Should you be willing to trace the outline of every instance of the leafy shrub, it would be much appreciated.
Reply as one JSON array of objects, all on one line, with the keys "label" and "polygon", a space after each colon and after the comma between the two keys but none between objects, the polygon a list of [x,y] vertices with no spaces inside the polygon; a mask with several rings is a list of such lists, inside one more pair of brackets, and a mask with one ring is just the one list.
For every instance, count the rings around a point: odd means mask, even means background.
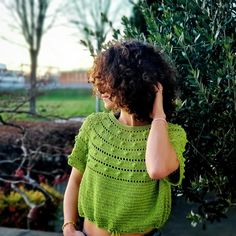
[{"label": "leafy shrub", "polygon": [[[40,186],[50,194],[52,198],[52,203],[47,203],[46,199],[43,193],[39,191],[35,190],[30,190],[22,186],[18,187],[28,198],[30,203],[36,206],[31,208],[27,205],[24,199],[20,193],[13,191],[9,193],[3,192],[5,191],[0,191],[0,225],[6,227],[29,228],[31,223],[31,228],[48,231],[53,230],[53,226],[50,224],[53,220],[57,211],[59,205],[62,199],[62,195],[59,193],[52,187],[44,183],[41,183]],[[38,222],[30,222],[30,220],[36,221]]]},{"label": "leafy shrub", "polygon": [[[0,174],[0,226],[24,228],[51,231],[57,231],[61,230],[60,226],[62,222],[62,206],[61,202],[62,197],[60,193],[55,190],[51,185],[55,186],[60,192],[64,192],[64,186],[71,168],[66,165],[66,157],[72,150],[75,135],[77,134],[81,124],[80,122],[69,122],[64,124],[60,124],[53,122],[36,122],[23,121],[19,122],[14,122],[14,127],[5,125],[0,126]],[[23,198],[23,195],[28,198],[28,205]],[[24,155],[26,149],[28,156]],[[12,191],[17,189],[18,192]],[[19,194],[20,190],[23,193]],[[22,127],[21,129],[16,127]],[[50,185],[44,183],[50,183]]]},{"label": "leafy shrub", "polygon": [[178,73],[177,79],[179,90],[178,108],[172,121],[181,124],[186,130],[189,142],[185,154],[186,160],[186,178],[183,185],[183,194],[189,200],[199,204],[198,212],[192,212],[189,216],[193,223],[220,220],[231,206],[236,199],[236,177],[235,173],[236,165],[234,148],[235,130],[234,121],[235,107],[235,80],[236,76],[235,69],[236,39],[236,6],[235,1],[231,0],[226,1],[220,0],[213,1],[209,0],[197,0],[189,1],[177,0],[173,1],[168,0],[164,1],[140,1],[135,6],[135,14],[130,19],[123,17],[125,38],[135,38],[150,42],[163,49],[171,58],[175,62]]}]

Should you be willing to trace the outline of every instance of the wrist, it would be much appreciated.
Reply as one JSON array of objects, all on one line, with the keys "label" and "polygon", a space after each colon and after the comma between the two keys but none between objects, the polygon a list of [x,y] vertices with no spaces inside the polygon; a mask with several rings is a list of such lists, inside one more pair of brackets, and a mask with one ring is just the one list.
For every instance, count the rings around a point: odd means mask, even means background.
[{"label": "wrist", "polygon": [[75,232],[77,228],[76,223],[73,221],[66,221],[62,226],[62,231],[65,232]]},{"label": "wrist", "polygon": [[153,120],[159,118],[167,119],[166,118],[166,116],[164,112],[162,113],[160,113],[153,115]]},{"label": "wrist", "polygon": [[159,122],[164,124],[167,125],[167,122],[165,118],[157,117],[159,118],[155,118],[152,120],[152,124],[155,123],[159,123]]},{"label": "wrist", "polygon": [[161,122],[165,123],[166,124],[167,124],[166,117],[165,113],[163,112],[164,113],[159,113],[153,116],[152,123]]},{"label": "wrist", "polygon": [[63,233],[64,236],[72,236],[76,235],[76,229],[72,226],[74,225],[68,225],[68,226],[64,228]]}]

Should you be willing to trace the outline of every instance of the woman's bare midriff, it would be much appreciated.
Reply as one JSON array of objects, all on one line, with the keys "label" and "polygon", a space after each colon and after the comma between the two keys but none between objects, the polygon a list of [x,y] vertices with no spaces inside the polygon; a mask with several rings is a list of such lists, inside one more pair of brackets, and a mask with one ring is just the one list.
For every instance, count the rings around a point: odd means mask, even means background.
[{"label": "woman's bare midriff", "polygon": [[[104,229],[100,228],[98,228],[95,224],[90,221],[86,219],[84,221],[84,232],[89,236],[111,236],[111,233],[110,233]],[[131,234],[121,234],[121,236],[143,236],[144,234],[144,233],[142,234],[138,233],[135,233]],[[148,229],[146,233],[151,231],[153,229]]]}]

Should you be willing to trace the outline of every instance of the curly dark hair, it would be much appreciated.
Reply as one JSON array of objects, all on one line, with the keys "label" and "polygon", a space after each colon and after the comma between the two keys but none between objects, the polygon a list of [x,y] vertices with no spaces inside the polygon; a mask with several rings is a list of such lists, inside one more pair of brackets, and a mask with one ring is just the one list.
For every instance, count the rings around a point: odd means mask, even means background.
[{"label": "curly dark hair", "polygon": [[109,45],[107,49],[103,51],[95,58],[93,66],[89,73],[89,80],[100,93],[108,92],[111,96],[111,100],[115,103],[118,108],[122,108],[132,114],[134,114],[136,119],[142,121],[150,121],[150,113],[152,112],[153,104],[155,97],[155,86],[159,81],[163,87],[163,104],[164,110],[168,119],[171,115],[174,109],[175,93],[175,70],[171,63],[166,60],[164,55],[156,48],[150,44],[134,40],[130,40],[128,41],[116,42]]}]

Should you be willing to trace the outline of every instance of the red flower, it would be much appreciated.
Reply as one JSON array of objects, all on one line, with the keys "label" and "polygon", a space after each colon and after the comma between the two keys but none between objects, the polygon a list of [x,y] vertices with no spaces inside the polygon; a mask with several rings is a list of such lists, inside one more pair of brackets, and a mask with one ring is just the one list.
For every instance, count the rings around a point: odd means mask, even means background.
[{"label": "red flower", "polygon": [[18,168],[15,172],[15,176],[23,178],[24,176],[24,171],[20,168]]}]

